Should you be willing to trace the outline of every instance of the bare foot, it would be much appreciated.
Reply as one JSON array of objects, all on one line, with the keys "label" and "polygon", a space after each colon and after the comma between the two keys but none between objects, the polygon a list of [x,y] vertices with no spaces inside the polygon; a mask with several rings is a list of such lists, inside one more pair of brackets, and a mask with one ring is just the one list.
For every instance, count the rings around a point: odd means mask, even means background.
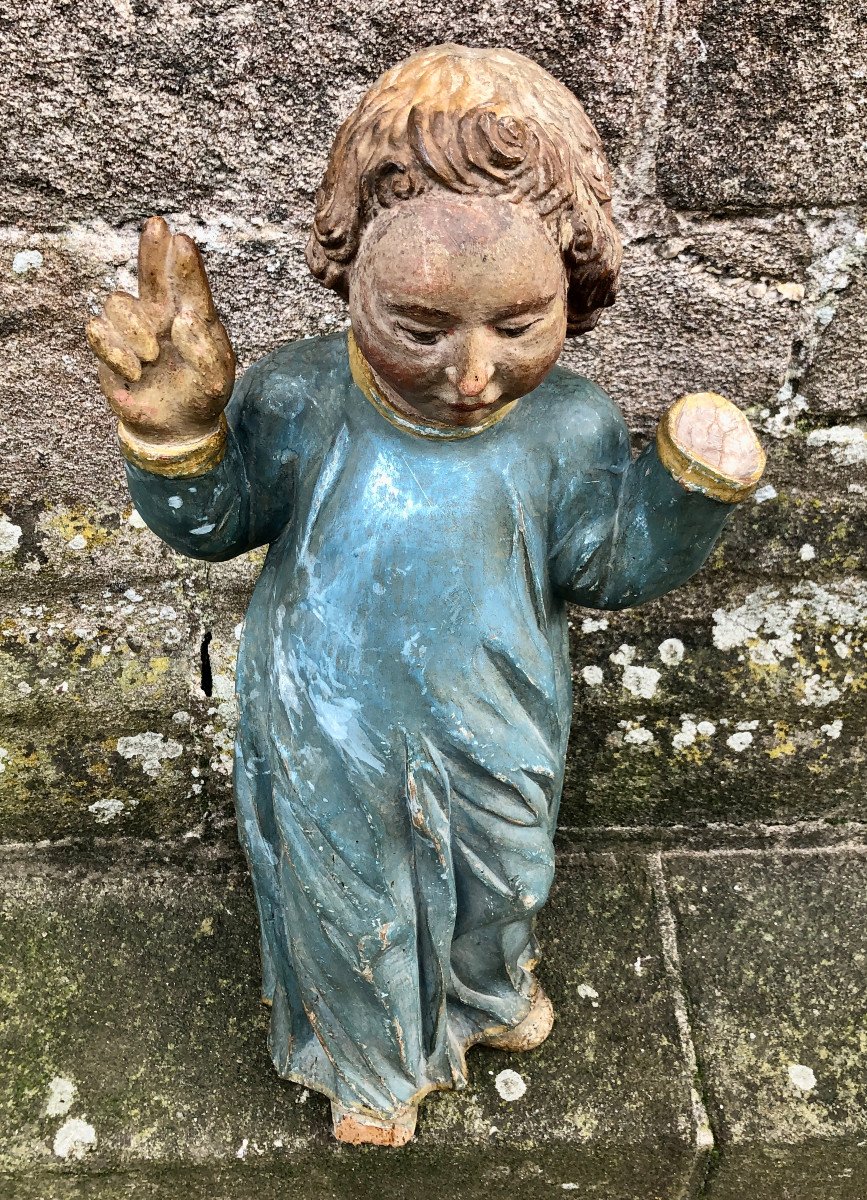
[{"label": "bare foot", "polygon": [[553,1005],[541,986],[537,986],[529,1014],[517,1025],[503,1033],[494,1035],[485,1039],[482,1044],[496,1048],[511,1051],[525,1051],[534,1049],[543,1043],[551,1032],[554,1021]]},{"label": "bare foot", "polygon": [[417,1106],[408,1106],[396,1114],[393,1118],[375,1117],[347,1108],[333,1100],[331,1105],[334,1137],[339,1141],[353,1145],[375,1145],[391,1147],[399,1147],[408,1143],[416,1132]]}]

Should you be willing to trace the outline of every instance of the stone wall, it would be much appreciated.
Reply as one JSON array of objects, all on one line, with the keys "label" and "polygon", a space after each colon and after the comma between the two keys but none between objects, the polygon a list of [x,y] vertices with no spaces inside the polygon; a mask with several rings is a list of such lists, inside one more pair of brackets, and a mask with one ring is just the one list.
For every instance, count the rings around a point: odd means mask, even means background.
[{"label": "stone wall", "polygon": [[420,46],[445,40],[508,45],[537,59],[577,92],[605,138],[617,179],[617,212],[626,247],[622,298],[565,357],[612,393],[641,441],[664,407],[684,391],[717,389],[743,405],[760,429],[770,458],[766,484],[732,521],[725,542],[699,577],[672,597],[621,615],[574,610],[575,716],[562,823],[571,827],[718,822],[835,820],[863,816],[865,541],[867,373],[867,29],[857,0],[570,0],[464,5],[193,0],[35,0],[3,23],[4,57],[0,85],[0,327],[4,421],[0,505],[0,839],[124,836],[216,842],[231,834],[232,663],[245,602],[262,556],[214,566],[179,559],[144,528],[127,497],[111,419],[97,389],[81,326],[113,288],[132,288],[139,223],[157,211],[199,241],[242,368],[281,341],[338,327],[345,313],[306,273],[302,253],[316,185],[336,125],[382,69]]}]

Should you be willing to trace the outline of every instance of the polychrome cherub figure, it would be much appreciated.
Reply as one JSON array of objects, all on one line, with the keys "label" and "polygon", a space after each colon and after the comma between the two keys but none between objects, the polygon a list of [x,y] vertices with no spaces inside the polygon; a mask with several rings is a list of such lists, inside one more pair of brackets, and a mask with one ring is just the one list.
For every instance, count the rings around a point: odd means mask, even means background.
[{"label": "polychrome cherub figure", "polygon": [[752,491],[763,469],[763,453],[741,412],[713,393],[684,397],[665,414],[655,443],[633,462],[622,416],[599,387],[556,364],[566,337],[587,331],[615,296],[621,253],[610,211],[610,178],[597,135],[576,99],[540,67],[509,51],[442,46],[424,51],[383,75],[339,130],[320,192],[307,257],[315,277],[347,298],[352,330],[283,346],[249,369],[234,389],[234,359],[194,244],[152,217],[141,236],[138,299],[117,292],[89,328],[103,390],[116,413],[133,501],[153,531],[183,554],[218,561],[269,543],[267,559],[247,614],[238,663],[239,726],[235,770],[238,823],[260,911],[264,1001],[271,1006],[270,1051],[279,1074],[331,1097],[335,1134],[344,1141],[399,1145],[413,1136],[418,1103],[430,1090],[463,1086],[466,1050],[475,1043],[530,1050],[548,1036],[553,1010],[535,975],[534,918],[548,896],[571,707],[566,602],[608,610],[644,603],[678,586],[703,564],[734,505]]}]

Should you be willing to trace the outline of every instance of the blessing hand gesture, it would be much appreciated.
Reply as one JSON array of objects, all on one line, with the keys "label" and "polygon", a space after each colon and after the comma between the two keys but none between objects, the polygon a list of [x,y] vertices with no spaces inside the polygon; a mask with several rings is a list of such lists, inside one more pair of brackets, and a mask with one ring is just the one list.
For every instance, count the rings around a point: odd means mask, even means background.
[{"label": "blessing hand gesture", "polygon": [[217,316],[201,256],[190,236],[172,233],[163,218],[151,217],[145,224],[139,244],[138,261],[139,298],[120,291],[111,293],[101,315],[89,321],[86,332],[88,342],[99,361],[99,381],[103,392],[126,433],[145,446],[161,447],[192,443],[215,432],[233,387],[236,360],[225,330]]}]

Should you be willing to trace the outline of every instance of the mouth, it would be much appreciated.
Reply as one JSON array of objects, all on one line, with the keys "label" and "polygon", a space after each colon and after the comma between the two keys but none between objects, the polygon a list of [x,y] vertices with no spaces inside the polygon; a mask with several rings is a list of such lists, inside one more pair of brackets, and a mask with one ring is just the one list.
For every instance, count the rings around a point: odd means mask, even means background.
[{"label": "mouth", "polygon": [[499,402],[498,401],[488,401],[465,403],[449,402],[449,408],[461,412],[469,413],[491,408]]}]

